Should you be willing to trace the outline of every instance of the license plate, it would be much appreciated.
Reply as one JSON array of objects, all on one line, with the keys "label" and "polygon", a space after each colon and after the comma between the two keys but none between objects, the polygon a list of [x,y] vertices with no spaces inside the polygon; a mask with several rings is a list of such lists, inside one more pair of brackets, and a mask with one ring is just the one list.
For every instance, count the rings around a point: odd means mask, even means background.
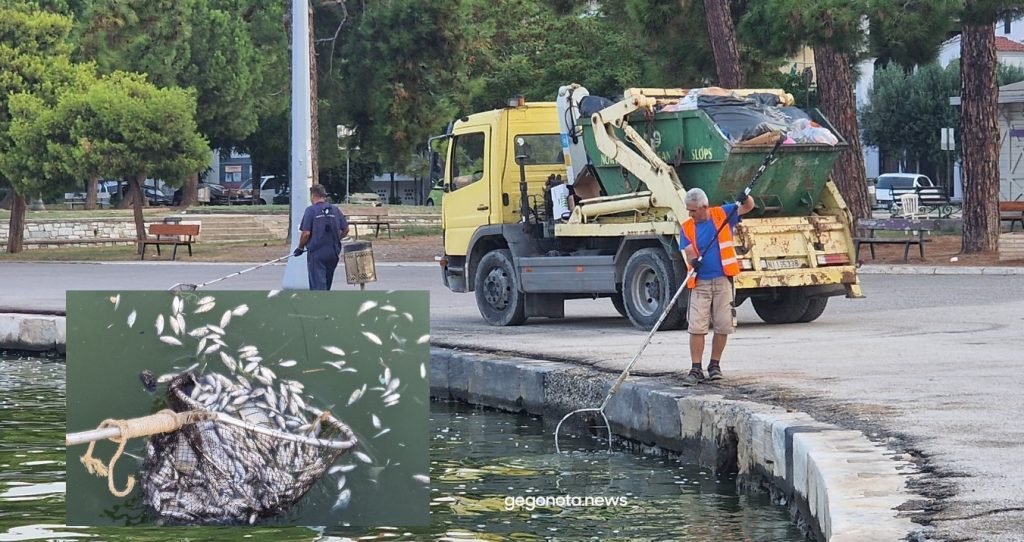
[{"label": "license plate", "polygon": [[800,268],[802,263],[801,259],[777,259],[773,260],[762,260],[762,264],[765,269],[774,270]]}]

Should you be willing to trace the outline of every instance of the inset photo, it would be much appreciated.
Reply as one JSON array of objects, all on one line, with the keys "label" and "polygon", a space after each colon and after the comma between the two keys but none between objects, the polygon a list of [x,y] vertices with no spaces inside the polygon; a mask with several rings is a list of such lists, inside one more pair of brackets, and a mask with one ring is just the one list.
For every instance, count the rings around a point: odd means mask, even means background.
[{"label": "inset photo", "polygon": [[424,292],[319,292],[287,291],[223,291],[67,292],[67,525],[240,525],[404,526],[429,524],[428,376],[429,344],[428,294]]}]

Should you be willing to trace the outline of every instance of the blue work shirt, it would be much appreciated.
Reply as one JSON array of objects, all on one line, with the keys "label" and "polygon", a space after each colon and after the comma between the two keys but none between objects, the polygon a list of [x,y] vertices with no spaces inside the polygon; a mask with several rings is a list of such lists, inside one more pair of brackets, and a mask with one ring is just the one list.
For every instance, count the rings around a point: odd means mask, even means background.
[{"label": "blue work shirt", "polygon": [[[698,254],[703,255],[701,267],[697,274],[697,280],[709,280],[725,276],[721,261],[721,253],[717,238],[716,228],[713,220],[709,217],[706,221],[700,222],[695,221],[695,229]],[[732,228],[740,222],[741,217],[736,210],[738,204],[731,203],[720,206],[729,218],[730,233],[732,233]],[[683,233],[681,228],[680,235],[681,251],[691,244]]]},{"label": "blue work shirt", "polygon": [[332,253],[337,257],[341,245],[340,234],[347,226],[347,220],[344,215],[336,206],[327,202],[320,202],[310,205],[305,211],[300,226],[300,231],[308,231],[311,235],[306,247],[310,253]]}]

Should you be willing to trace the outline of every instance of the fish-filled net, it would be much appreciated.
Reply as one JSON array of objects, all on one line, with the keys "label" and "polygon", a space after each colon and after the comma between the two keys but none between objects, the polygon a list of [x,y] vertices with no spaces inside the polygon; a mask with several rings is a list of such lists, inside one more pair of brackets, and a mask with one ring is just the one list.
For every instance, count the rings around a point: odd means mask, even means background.
[{"label": "fish-filled net", "polygon": [[274,515],[286,510],[309,490],[338,456],[356,445],[356,438],[348,427],[328,413],[306,404],[302,398],[302,383],[289,380],[277,382],[257,372],[252,380],[241,374],[232,378],[216,373],[207,373],[199,377],[191,372],[181,373],[170,381],[167,392],[167,405],[175,412],[207,412],[213,419],[187,424],[175,431],[153,435],[148,443],[140,481],[144,502],[166,522],[194,524],[254,523],[257,519]]}]

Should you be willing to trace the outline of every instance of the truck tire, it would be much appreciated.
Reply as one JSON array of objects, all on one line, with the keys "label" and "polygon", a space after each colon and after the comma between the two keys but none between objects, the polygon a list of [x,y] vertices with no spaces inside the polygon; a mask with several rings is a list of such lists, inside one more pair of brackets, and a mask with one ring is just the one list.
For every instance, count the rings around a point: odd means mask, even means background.
[{"label": "truck tire", "polygon": [[611,294],[610,298],[613,305],[617,312],[623,317],[628,317],[624,303],[623,296],[621,293],[616,293],[612,295]]},{"label": "truck tire", "polygon": [[798,321],[803,323],[812,322],[822,315],[826,307],[828,299],[827,297],[815,297],[809,299],[808,307]]},{"label": "truck tire", "polygon": [[514,326],[523,324],[526,320],[524,295],[520,290],[510,251],[506,249],[490,251],[483,257],[477,267],[475,277],[475,295],[479,311],[488,324],[496,326]]},{"label": "truck tire", "polygon": [[[659,248],[643,248],[631,255],[626,264],[623,277],[622,293],[626,315],[636,327],[646,330],[652,329],[659,319],[664,308],[678,289],[680,283],[674,272],[671,262],[663,250]],[[672,330],[684,328],[686,322],[685,300],[681,297],[662,323],[660,330]]]},{"label": "truck tire", "polygon": [[799,289],[789,288],[780,291],[778,297],[752,297],[751,301],[758,316],[765,322],[769,324],[783,324],[800,322],[807,312],[810,316],[809,309],[811,300],[804,295]]}]

